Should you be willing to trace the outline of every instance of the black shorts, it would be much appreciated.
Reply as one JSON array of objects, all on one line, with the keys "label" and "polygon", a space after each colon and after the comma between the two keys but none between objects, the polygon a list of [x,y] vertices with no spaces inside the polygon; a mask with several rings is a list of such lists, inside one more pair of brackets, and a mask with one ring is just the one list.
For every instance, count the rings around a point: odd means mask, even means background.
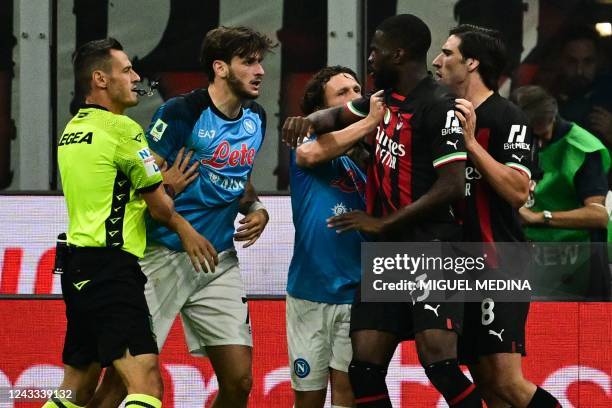
[{"label": "black shorts", "polygon": [[461,362],[467,364],[476,363],[480,356],[502,353],[519,353],[525,356],[525,327],[530,304],[526,302],[517,303],[513,302],[495,302],[486,298],[482,303],[475,302],[465,303],[464,322],[463,334],[459,338],[458,354]]},{"label": "black shorts", "polygon": [[450,303],[436,303],[410,302],[393,303],[387,302],[361,302],[360,290],[357,290],[355,300],[351,309],[350,333],[361,330],[375,330],[393,333],[397,336],[399,341],[414,339],[415,334],[428,329],[435,329],[450,330],[461,333],[463,309],[462,304]]},{"label": "black shorts", "polygon": [[122,357],[128,349],[132,355],[158,353],[157,347],[151,324],[151,318],[144,294],[145,276],[142,272],[135,256],[119,249],[99,248],[76,248],[72,247],[67,262],[67,269],[61,277],[63,295],[66,306],[67,327],[63,353],[63,363],[76,367],[88,365],[93,362],[99,362],[104,367],[110,366],[114,360]]}]

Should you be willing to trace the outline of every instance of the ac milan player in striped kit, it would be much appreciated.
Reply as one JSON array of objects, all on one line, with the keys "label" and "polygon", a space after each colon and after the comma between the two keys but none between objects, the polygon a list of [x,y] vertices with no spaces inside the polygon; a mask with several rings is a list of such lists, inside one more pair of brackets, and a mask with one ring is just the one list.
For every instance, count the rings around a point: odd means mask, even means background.
[{"label": "ac milan player in striped kit", "polygon": [[[329,225],[339,231],[358,230],[375,236],[379,241],[453,241],[461,238],[460,229],[450,205],[463,197],[466,153],[463,144],[462,130],[455,114],[454,97],[428,74],[426,57],[431,41],[431,34],[425,23],[416,16],[404,14],[388,18],[378,27],[371,44],[370,62],[376,87],[384,90],[381,95],[386,107],[385,115],[376,130],[376,138],[372,140],[373,156],[368,172],[366,192],[367,212],[356,211],[330,218]],[[481,401],[475,387],[459,369],[456,350],[457,336],[461,323],[462,308],[446,303],[431,305],[423,302],[391,303],[361,302],[358,291],[351,315],[351,336],[353,348],[353,359],[349,367],[349,375],[358,407],[391,407],[385,380],[388,366],[399,341],[415,338],[418,355],[428,377],[452,407],[481,407]],[[288,118],[283,130],[285,141],[296,143],[311,130],[319,134],[354,123],[346,129],[358,129],[369,109],[369,98],[363,98],[349,103],[343,107],[316,112],[306,118]],[[354,131],[355,141],[364,134]]]},{"label": "ac milan player in striped kit", "polygon": [[[517,209],[527,201],[529,187],[532,141],[526,118],[519,108],[497,93],[498,82],[506,63],[505,48],[499,32],[471,25],[462,25],[452,30],[440,53],[433,61],[437,77],[463,99],[457,99],[458,116],[463,126],[468,160],[466,167],[466,191],[463,233],[465,241],[486,243],[489,248],[495,248],[495,242],[519,242],[524,240]],[[530,303],[497,302],[492,298],[486,298],[480,303],[465,303],[464,328],[459,349],[460,358],[469,363],[470,370],[489,407],[552,408],[561,406],[555,398],[523,377],[521,366],[521,354],[525,355],[525,325]]]}]

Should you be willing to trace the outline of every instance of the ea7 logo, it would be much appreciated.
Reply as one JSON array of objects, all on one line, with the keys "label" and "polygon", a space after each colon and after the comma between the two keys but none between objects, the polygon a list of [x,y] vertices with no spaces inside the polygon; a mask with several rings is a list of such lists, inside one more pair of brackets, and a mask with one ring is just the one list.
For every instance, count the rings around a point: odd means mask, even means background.
[{"label": "ea7 logo", "polygon": [[447,128],[454,127],[458,127],[460,126],[458,118],[457,118],[454,110],[449,110],[447,113],[446,122],[444,127]]},{"label": "ea7 logo", "polygon": [[200,129],[198,132],[198,136],[201,138],[205,138],[214,139],[216,132],[215,130],[208,130]]},{"label": "ea7 logo", "polygon": [[508,143],[524,143],[527,127],[523,125],[514,124],[516,125],[512,125],[510,131],[508,139]]}]

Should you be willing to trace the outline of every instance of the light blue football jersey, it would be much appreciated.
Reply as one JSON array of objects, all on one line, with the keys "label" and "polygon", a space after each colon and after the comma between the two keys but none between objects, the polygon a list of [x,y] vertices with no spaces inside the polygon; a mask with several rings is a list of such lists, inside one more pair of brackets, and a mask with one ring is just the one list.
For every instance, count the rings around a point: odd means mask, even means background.
[{"label": "light blue football jersey", "polygon": [[[190,93],[170,99],[160,107],[154,116],[146,133],[150,149],[167,160],[169,167],[174,162],[181,147],[194,151],[190,165],[197,160],[200,164],[197,170],[199,174],[196,180],[188,185],[185,190],[176,196],[174,202],[176,210],[200,233],[208,239],[218,252],[233,248],[234,222],[238,213],[239,202],[253,167],[255,157],[264,140],[266,121],[265,112],[262,107],[253,101],[245,102],[238,117],[231,119],[222,114],[214,105],[206,89],[199,89]],[[173,250],[183,250],[178,235],[149,218],[147,237],[149,241],[161,244]]]}]

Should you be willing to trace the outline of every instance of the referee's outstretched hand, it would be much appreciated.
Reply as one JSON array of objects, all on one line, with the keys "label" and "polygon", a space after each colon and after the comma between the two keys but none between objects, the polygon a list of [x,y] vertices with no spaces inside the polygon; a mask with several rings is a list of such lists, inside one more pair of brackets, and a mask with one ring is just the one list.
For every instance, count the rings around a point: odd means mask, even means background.
[{"label": "referee's outstretched hand", "polygon": [[183,248],[190,258],[193,265],[197,272],[215,272],[215,267],[218,263],[218,256],[216,250],[206,238],[200,234],[186,221],[181,223],[177,231],[182,243]]},{"label": "referee's outstretched hand", "polygon": [[160,168],[165,184],[171,185],[176,195],[180,193],[192,182],[200,175],[196,171],[200,162],[196,161],[188,168],[188,166],[194,151],[189,149],[188,154],[184,155],[185,147],[182,147],[177,154],[177,156],[172,166],[168,168],[168,164],[165,160]]}]

